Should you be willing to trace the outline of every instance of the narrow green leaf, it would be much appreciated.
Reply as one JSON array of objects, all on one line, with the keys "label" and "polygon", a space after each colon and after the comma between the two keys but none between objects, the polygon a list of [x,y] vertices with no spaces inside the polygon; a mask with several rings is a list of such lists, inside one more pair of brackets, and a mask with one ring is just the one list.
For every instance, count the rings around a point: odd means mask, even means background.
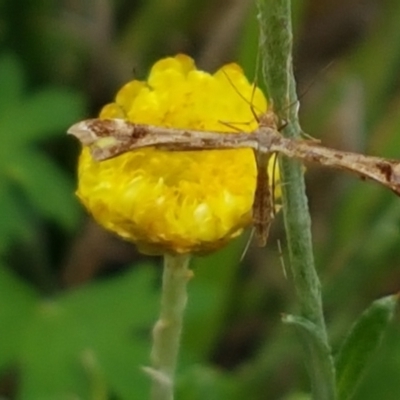
[{"label": "narrow green leaf", "polygon": [[64,133],[74,120],[79,119],[83,112],[83,98],[76,93],[61,89],[50,87],[27,97],[17,106],[9,109],[1,115],[0,124],[0,136],[7,147],[14,147],[18,145],[25,145],[32,141],[44,139],[50,137]]},{"label": "narrow green leaf", "polygon": [[291,315],[284,315],[282,321],[287,324],[294,326],[303,344],[303,348],[306,353],[306,363],[310,374],[312,374],[311,379],[313,387],[313,391],[318,399],[326,399],[331,398],[331,393],[335,393],[335,388],[332,388],[323,383],[323,378],[328,374],[334,376],[334,370],[332,370],[333,362],[329,347],[328,347],[317,326],[305,318]]},{"label": "narrow green leaf", "polygon": [[5,54],[0,57],[0,113],[4,113],[9,108],[14,106],[21,99],[23,90],[23,70],[21,65],[13,55]]},{"label": "narrow green leaf", "polygon": [[63,226],[69,229],[75,227],[79,219],[79,206],[74,194],[75,189],[71,181],[60,171],[56,165],[38,151],[31,151],[20,151],[9,171],[9,177],[15,181],[24,191],[34,206],[45,216],[53,219]]},{"label": "narrow green leaf", "polygon": [[6,250],[14,238],[25,239],[29,239],[33,233],[32,232],[32,227],[31,222],[27,216],[25,210],[21,209],[17,200],[10,189],[9,185],[4,182],[4,178],[0,177],[2,180],[0,183],[0,216],[1,220],[0,227],[0,254]]},{"label": "narrow green leaf", "polygon": [[70,126],[70,124],[81,116],[83,112],[83,98],[77,93],[66,90],[53,87],[49,87],[35,94],[28,97],[24,105],[24,118],[32,123],[24,130],[22,138],[26,140],[46,137],[50,134],[58,134]]},{"label": "narrow green leaf", "polygon": [[346,400],[351,399],[370,361],[373,354],[379,346],[388,325],[393,318],[395,309],[398,301],[398,295],[391,295],[375,301],[372,304],[359,318],[354,324],[344,342],[336,358],[338,396],[339,400]]}]

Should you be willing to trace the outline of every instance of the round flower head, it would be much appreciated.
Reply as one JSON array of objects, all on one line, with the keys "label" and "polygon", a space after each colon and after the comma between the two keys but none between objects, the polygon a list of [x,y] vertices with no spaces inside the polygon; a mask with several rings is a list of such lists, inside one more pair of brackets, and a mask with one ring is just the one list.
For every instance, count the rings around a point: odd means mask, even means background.
[{"label": "round flower head", "polygon": [[[97,221],[106,228],[135,243],[142,252],[153,254],[170,253],[202,253],[218,249],[252,223],[252,207],[256,181],[256,166],[253,150],[247,149],[170,152],[152,148],[136,149],[109,160],[98,162],[93,160],[87,148],[83,148],[79,163],[79,177],[78,196]],[[213,75],[196,69],[192,59],[184,55],[179,55],[173,58],[162,59],[153,66],[146,82],[134,80],[123,86],[117,94],[115,102],[105,106],[99,115],[101,119],[122,118],[131,122],[169,127],[222,132],[250,132],[258,127],[250,102],[257,114],[265,113],[267,106],[265,98],[261,91],[250,84],[237,64],[227,64]]]}]

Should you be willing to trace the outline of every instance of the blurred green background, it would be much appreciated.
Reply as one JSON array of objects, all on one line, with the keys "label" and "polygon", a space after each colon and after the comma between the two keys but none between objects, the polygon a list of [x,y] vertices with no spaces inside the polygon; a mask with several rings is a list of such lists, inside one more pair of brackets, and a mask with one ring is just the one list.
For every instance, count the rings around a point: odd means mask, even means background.
[{"label": "blurred green background", "polygon": [[[64,134],[69,126],[78,120],[97,115],[100,107],[111,100],[121,84],[135,77],[144,78],[151,64],[161,57],[183,52],[195,58],[198,66],[211,72],[226,62],[239,61],[252,81],[256,70],[258,25],[253,0],[136,0],[72,0],[66,1],[32,0],[0,1],[0,395],[7,399],[40,400],[94,399],[148,399],[149,380],[140,367],[149,363],[151,325],[157,318],[161,272],[159,259],[140,256],[133,247],[103,231],[87,216],[74,196],[76,162],[80,145]],[[186,400],[209,399],[306,399],[309,385],[298,341],[292,329],[281,324],[281,313],[296,312],[296,301],[291,283],[285,276],[278,239],[282,246],[285,261],[285,243],[281,217],[277,217],[267,249],[251,247],[243,262],[238,263],[247,238],[241,238],[213,256],[195,259],[177,378],[177,398]],[[400,2],[396,0],[292,0],[295,35],[294,66],[301,98],[301,119],[304,130],[328,146],[400,159]],[[327,323],[335,351],[354,320],[374,299],[397,292],[400,286],[400,200],[390,191],[346,174],[309,165],[306,173],[312,218],[316,260],[322,282]],[[398,400],[400,395],[400,329],[398,316],[385,338],[354,398],[365,400]]]}]

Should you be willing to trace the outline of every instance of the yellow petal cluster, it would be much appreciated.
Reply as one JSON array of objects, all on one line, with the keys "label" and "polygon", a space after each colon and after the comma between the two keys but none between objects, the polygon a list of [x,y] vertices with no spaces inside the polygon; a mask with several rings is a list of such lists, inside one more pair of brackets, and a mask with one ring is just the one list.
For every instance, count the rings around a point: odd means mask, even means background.
[{"label": "yellow petal cluster", "polygon": [[[142,252],[153,254],[170,253],[202,253],[217,249],[237,235],[251,223],[251,211],[256,181],[256,166],[253,152],[249,149],[171,152],[148,148],[128,152],[113,159],[97,162],[93,160],[87,148],[83,148],[79,163],[79,181],[77,193],[83,203],[100,224],[126,239],[135,243]],[[122,87],[117,94],[114,102],[105,106],[100,113],[100,118],[123,118],[132,122],[180,128],[226,132],[244,131],[249,132],[258,127],[250,102],[257,114],[265,113],[267,106],[266,99],[260,90],[249,83],[238,64],[228,64],[213,74],[198,70],[190,57],[183,55],[163,59],[154,64],[146,81],[133,80]]]}]

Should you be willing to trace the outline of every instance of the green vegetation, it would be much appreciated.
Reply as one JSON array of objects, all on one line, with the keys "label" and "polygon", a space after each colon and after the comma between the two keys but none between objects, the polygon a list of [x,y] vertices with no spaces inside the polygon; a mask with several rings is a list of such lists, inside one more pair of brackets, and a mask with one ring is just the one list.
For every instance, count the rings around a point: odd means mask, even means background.
[{"label": "green vegetation", "polygon": [[[182,51],[196,59],[199,67],[213,71],[225,62],[238,61],[251,80],[257,73],[258,32],[257,8],[251,0],[219,2],[186,0],[85,2],[0,1],[0,6],[0,397],[22,400],[48,400],[77,399],[100,400],[148,399],[150,380],[141,368],[149,364],[152,325],[157,320],[161,274],[160,260],[137,255],[132,247],[102,232],[83,211],[74,195],[76,162],[79,152],[78,144],[64,133],[77,120],[95,116],[100,107],[111,99],[121,83],[144,75],[155,59]],[[215,255],[194,259],[192,265],[195,277],[191,282],[177,376],[176,398],[184,400],[267,399],[297,400],[310,399],[311,385],[305,364],[323,363],[329,350],[301,310],[291,277],[282,219],[278,214],[266,249],[250,248],[243,262],[239,262],[247,238],[240,238]],[[400,389],[400,325],[395,310],[400,283],[400,199],[381,186],[307,164],[305,176],[311,214],[315,264],[322,286],[322,297],[328,336],[335,362],[338,400],[397,400]],[[400,60],[399,20],[400,2],[391,0],[377,4],[307,0],[293,2],[294,45],[294,69],[301,103],[300,116],[302,130],[329,146],[393,158],[400,158],[400,126],[398,73]],[[286,276],[276,240],[281,240]],[[310,344],[310,353],[303,353],[302,345]]]}]

